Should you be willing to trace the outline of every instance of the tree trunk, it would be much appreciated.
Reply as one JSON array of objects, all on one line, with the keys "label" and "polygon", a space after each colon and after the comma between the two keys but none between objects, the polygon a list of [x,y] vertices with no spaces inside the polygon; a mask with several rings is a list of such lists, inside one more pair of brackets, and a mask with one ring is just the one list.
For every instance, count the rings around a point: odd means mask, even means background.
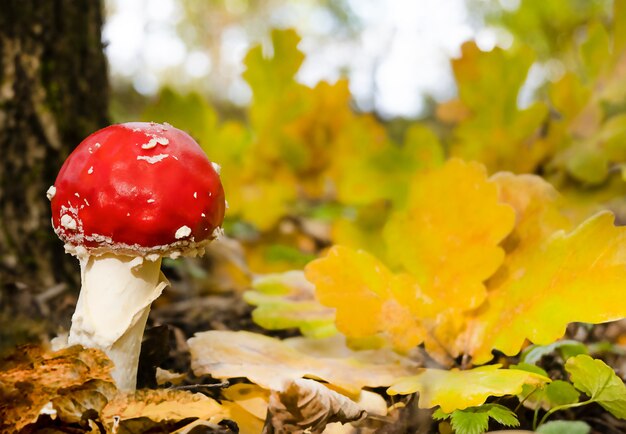
[{"label": "tree trunk", "polygon": [[[50,209],[46,194],[65,158],[84,137],[107,124],[108,92],[106,65],[101,41],[102,5],[101,0],[2,0],[0,6],[0,342],[3,342],[3,323],[21,312],[26,318],[47,313],[40,307],[50,296],[51,288],[69,288],[76,285],[79,274],[75,260],[64,253],[62,244],[53,233],[50,222]],[[40,305],[38,309],[26,306],[35,298]]]}]

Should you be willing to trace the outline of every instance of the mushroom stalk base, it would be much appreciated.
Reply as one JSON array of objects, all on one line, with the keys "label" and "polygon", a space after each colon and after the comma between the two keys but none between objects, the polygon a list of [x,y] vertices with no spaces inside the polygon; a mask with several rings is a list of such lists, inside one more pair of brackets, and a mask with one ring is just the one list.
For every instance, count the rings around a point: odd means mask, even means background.
[{"label": "mushroom stalk base", "polygon": [[137,257],[104,254],[99,256],[89,255],[81,259],[81,273],[82,287],[74,314],[68,340],[69,345],[79,344],[85,347],[102,349],[115,364],[111,374],[120,390],[131,391],[136,388],[137,369],[143,333],[152,302],[159,296],[168,283],[160,271],[161,259],[150,261]]}]

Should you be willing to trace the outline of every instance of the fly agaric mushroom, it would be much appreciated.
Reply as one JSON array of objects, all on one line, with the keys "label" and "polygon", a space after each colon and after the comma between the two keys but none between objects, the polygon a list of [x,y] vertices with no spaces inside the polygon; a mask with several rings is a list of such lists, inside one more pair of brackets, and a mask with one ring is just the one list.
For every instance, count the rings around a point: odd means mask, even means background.
[{"label": "fly agaric mushroom", "polygon": [[224,193],[216,166],[210,162],[198,144],[186,133],[167,124],[145,123],[128,123],[106,127],[90,135],[72,152],[63,165],[54,184],[48,191],[52,209],[52,222],[55,232],[65,243],[66,250],[80,260],[82,286],[67,343],[102,349],[116,365],[112,373],[119,389],[134,390],[136,386],[137,366],[143,332],[151,305],[168,283],[160,271],[161,257],[195,256],[203,254],[205,246],[218,235],[225,211]]}]

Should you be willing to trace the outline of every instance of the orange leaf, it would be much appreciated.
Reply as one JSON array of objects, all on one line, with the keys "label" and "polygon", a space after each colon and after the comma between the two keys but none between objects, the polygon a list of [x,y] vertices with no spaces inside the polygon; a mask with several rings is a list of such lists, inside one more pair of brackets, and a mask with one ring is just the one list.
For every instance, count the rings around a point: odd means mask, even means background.
[{"label": "orange leaf", "polygon": [[407,350],[423,341],[425,336],[425,331],[414,314],[430,303],[421,293],[415,281],[405,274],[394,274],[374,257],[363,251],[356,251],[340,246],[333,246],[325,257],[309,263],[305,270],[307,279],[315,284],[317,297],[323,305],[336,308],[336,323],[339,330],[350,337],[360,338],[374,336],[380,333],[388,336],[395,347],[401,350]]}]

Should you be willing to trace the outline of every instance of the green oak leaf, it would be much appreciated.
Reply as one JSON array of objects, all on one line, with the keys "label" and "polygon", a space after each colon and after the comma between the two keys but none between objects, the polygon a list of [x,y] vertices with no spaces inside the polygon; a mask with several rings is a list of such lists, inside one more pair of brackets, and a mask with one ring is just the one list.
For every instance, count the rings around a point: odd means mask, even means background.
[{"label": "green oak leaf", "polygon": [[256,307],[252,313],[252,317],[255,323],[269,330],[279,330],[291,328],[299,328],[303,335],[314,338],[321,338],[331,336],[338,333],[334,324],[335,314],[333,309],[323,306],[315,299],[313,286],[304,278],[302,271],[289,271],[287,272],[259,276],[252,282],[253,290],[244,292],[244,301]]}]

